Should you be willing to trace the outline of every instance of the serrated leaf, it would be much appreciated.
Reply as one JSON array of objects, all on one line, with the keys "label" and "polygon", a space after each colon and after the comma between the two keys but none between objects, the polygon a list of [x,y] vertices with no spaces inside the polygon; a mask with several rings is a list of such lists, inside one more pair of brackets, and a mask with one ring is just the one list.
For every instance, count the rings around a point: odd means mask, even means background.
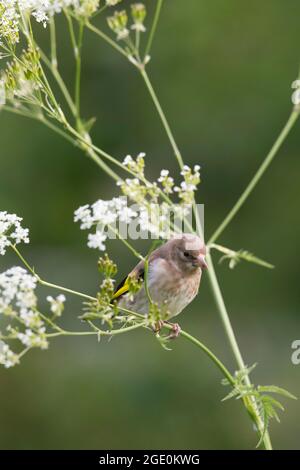
[{"label": "serrated leaf", "polygon": [[235,397],[240,394],[240,391],[238,389],[234,388],[233,389],[233,390],[221,400],[223,402]]},{"label": "serrated leaf", "polygon": [[167,346],[168,342],[169,342],[169,338],[166,336],[161,336],[158,332],[155,336],[155,337],[158,341],[162,348],[167,351],[171,351],[172,349]]},{"label": "serrated leaf", "polygon": [[256,256],[248,251],[243,249],[236,251],[228,248],[221,245],[215,244],[211,244],[210,247],[215,249],[219,251],[223,254],[219,262],[222,263],[225,259],[229,260],[229,265],[230,269],[235,268],[238,263],[242,260],[259,265],[260,266],[270,269],[274,269],[274,265]]},{"label": "serrated leaf", "polygon": [[268,395],[263,395],[261,398],[261,399],[264,404],[264,405],[268,407],[268,406],[273,408],[276,407],[282,411],[284,411],[284,407],[283,406],[279,401]]},{"label": "serrated leaf", "polygon": [[278,394],[284,396],[288,398],[297,400],[297,397],[292,394],[286,390],[280,387],[273,385],[268,385],[264,386],[258,386],[257,388],[259,392],[272,393]]}]

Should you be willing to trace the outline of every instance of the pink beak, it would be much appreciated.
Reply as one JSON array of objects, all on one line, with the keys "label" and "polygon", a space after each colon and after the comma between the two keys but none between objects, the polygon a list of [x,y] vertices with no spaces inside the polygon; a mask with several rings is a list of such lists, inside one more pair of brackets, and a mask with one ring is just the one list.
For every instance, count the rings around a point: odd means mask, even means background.
[{"label": "pink beak", "polygon": [[207,269],[208,267],[207,263],[205,259],[205,256],[202,254],[200,254],[197,258],[198,264],[201,269]]}]

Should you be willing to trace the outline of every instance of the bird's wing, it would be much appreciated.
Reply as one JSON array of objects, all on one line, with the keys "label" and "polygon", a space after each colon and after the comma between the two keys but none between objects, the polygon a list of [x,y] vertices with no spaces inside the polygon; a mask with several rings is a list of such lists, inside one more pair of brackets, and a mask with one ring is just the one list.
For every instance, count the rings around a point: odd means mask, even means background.
[{"label": "bird's wing", "polygon": [[[129,288],[129,277],[133,277],[137,280],[144,279],[145,271],[145,263],[142,259],[131,272],[130,272],[128,276],[124,278],[120,284],[118,285],[112,298],[112,300],[118,300],[122,296],[128,292]],[[165,246],[161,246],[152,252],[149,257],[149,263],[150,263],[157,258],[161,257],[166,258],[165,250]]]},{"label": "bird's wing", "polygon": [[112,300],[117,300],[122,296],[128,292],[129,288],[129,278],[133,277],[137,280],[144,279],[144,261],[140,261],[136,267],[129,273],[129,275],[124,278],[116,288]]}]

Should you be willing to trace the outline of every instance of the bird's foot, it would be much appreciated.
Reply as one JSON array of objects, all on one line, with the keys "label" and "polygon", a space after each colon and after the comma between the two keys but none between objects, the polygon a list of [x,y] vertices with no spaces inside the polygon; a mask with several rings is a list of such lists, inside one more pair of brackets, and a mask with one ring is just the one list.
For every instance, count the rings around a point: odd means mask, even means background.
[{"label": "bird's foot", "polygon": [[162,320],[158,320],[155,324],[153,328],[154,333],[159,333],[163,327],[165,322]]},{"label": "bird's foot", "polygon": [[158,335],[165,324],[172,326],[172,329],[169,335],[168,334],[168,339],[174,339],[178,337],[180,335],[181,329],[180,325],[177,323],[172,323],[167,321],[159,320],[158,320],[155,325],[153,329],[154,333],[158,333]]},{"label": "bird's foot", "polygon": [[168,337],[170,339],[175,339],[180,335],[181,329],[180,325],[177,323],[164,322],[172,326],[172,329]]}]

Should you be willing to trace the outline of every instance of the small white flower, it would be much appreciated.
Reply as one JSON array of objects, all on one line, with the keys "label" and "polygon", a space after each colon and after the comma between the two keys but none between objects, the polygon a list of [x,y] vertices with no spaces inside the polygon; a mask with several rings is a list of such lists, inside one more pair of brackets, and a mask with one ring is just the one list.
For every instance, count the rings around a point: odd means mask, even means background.
[{"label": "small white flower", "polygon": [[65,296],[62,294],[61,294],[54,298],[51,296],[47,296],[46,300],[50,303],[50,307],[51,311],[56,317],[60,317],[64,309],[64,304],[66,300]]},{"label": "small white flower", "polygon": [[9,368],[19,363],[19,359],[17,354],[16,354],[11,350],[7,344],[2,341],[0,341],[0,364],[4,365],[5,368]]},{"label": "small white flower", "polygon": [[107,238],[107,236],[99,231],[95,233],[97,234],[89,234],[88,237],[88,247],[98,249],[101,251],[105,251],[106,247],[104,243]]},{"label": "small white flower", "polygon": [[27,228],[23,228],[21,225],[22,218],[19,217],[15,214],[10,214],[5,211],[0,211],[0,255],[4,255],[6,253],[6,249],[10,244],[29,243],[29,231]]},{"label": "small white flower", "polygon": [[88,204],[78,208],[74,213],[74,221],[76,222],[80,221],[81,223],[80,227],[82,230],[91,228],[94,222],[89,205]]},{"label": "small white flower", "polygon": [[17,337],[21,342],[21,343],[27,347],[37,347],[43,349],[47,349],[48,347],[48,342],[45,333],[46,330],[43,326],[36,331],[32,331],[31,329],[27,329],[26,328],[25,333],[18,333]]},{"label": "small white flower", "polygon": [[133,162],[133,160],[131,156],[129,155],[128,155],[124,158],[123,163],[123,165],[128,166]]}]

